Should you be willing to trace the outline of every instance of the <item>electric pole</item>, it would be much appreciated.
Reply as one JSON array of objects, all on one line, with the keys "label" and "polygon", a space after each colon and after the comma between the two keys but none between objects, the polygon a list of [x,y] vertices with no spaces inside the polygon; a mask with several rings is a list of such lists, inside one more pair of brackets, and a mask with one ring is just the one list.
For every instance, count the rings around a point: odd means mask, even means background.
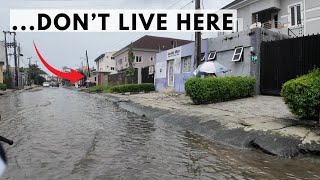
[{"label": "electric pole", "polygon": [[[195,57],[194,61],[195,65],[195,69],[200,65],[201,61],[201,32],[199,31],[200,32],[195,32]],[[196,10],[200,10],[200,3],[201,5],[200,1],[202,0],[195,0],[195,8]]]},{"label": "electric pole", "polygon": [[31,86],[31,61],[32,57],[29,57],[27,58],[29,61],[28,67],[29,65],[28,70],[28,85]]},{"label": "electric pole", "polygon": [[4,35],[4,42],[5,50],[6,70],[6,75],[5,79],[6,77],[6,82],[8,87],[11,88],[11,80],[10,71],[8,57],[7,45],[7,41],[6,36],[7,38],[7,32],[5,31],[3,31]]},{"label": "electric pole", "polygon": [[86,58],[88,71],[88,77],[90,77],[90,69],[89,65],[88,56],[87,49],[86,52]]},{"label": "electric pole", "polygon": [[15,31],[14,33],[13,31],[14,39],[13,41],[14,45],[13,43],[14,49],[14,55],[15,71],[15,84],[16,88],[19,88],[18,77],[18,63],[17,50],[16,35]]}]

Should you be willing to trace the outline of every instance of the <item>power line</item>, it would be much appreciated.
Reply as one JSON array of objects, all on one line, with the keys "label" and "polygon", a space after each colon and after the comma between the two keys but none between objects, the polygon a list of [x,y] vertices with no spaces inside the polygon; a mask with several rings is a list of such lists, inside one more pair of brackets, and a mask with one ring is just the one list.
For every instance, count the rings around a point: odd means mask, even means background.
[{"label": "power line", "polygon": [[191,1],[184,6],[179,9],[182,9],[186,7],[190,4],[193,3],[193,0]]},{"label": "power line", "polygon": [[177,4],[183,0],[179,0],[177,1],[168,8],[169,9],[176,5]]}]

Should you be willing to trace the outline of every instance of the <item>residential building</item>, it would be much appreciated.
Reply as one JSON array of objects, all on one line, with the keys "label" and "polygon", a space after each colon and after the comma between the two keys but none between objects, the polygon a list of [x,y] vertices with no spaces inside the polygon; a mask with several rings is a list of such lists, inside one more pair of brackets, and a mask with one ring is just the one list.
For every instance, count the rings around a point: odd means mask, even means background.
[{"label": "residential building", "polygon": [[4,77],[3,71],[5,68],[5,47],[3,42],[1,40],[0,42],[0,83],[3,83],[3,75]]},{"label": "residential building", "polygon": [[39,75],[44,78],[45,78],[46,82],[47,81],[51,80],[49,79],[49,75],[44,71],[40,69],[39,71]]},{"label": "residential building", "polygon": [[[201,46],[202,58],[202,62],[207,61],[216,61],[232,71],[225,74],[216,74],[219,76],[250,76],[256,78],[256,94],[260,94],[260,71],[261,59],[260,55],[261,49],[261,43],[264,41],[269,41],[280,40],[288,38],[287,35],[271,31],[271,30],[260,28],[256,28],[248,30],[234,33],[220,36],[215,38],[206,39],[202,40]],[[184,85],[186,80],[194,76],[192,72],[196,69],[194,66],[194,42],[186,45],[158,53],[156,56],[155,75],[155,85],[157,92],[171,87],[175,92],[184,93],[185,91]]]},{"label": "residential building", "polygon": [[[176,92],[181,93],[185,93],[185,81],[191,77],[193,77],[193,72],[196,68],[195,69],[194,64],[195,43],[194,42],[161,52],[156,54],[155,75],[155,83],[156,91],[161,91],[165,89],[172,88]],[[208,53],[208,40],[204,39],[201,43],[201,62],[207,61]]]},{"label": "residential building", "polygon": [[4,82],[3,75],[3,68],[4,62],[2,61],[0,61],[0,83],[3,83]]},{"label": "residential building", "polygon": [[103,54],[102,54],[95,59],[94,61],[96,62],[97,70],[97,71],[93,73],[94,79],[93,78],[90,80],[94,80],[94,82],[98,85],[108,85],[108,77],[106,77],[110,74],[115,74],[117,73],[115,65],[116,64],[113,56],[114,52],[107,52]]},{"label": "residential building", "polygon": [[[245,30],[256,27],[261,27],[265,29],[269,29],[292,37],[303,36],[320,33],[320,1],[316,0],[235,0],[222,9],[237,9],[238,27],[237,31],[239,32]],[[223,35],[225,33],[219,33],[219,35]]]},{"label": "residential building", "polygon": [[126,69],[129,67],[128,56],[128,52],[131,46],[134,55],[135,57],[133,64],[134,68],[144,68],[148,67],[153,66],[155,65],[155,61],[156,53],[176,47],[190,43],[192,41],[171,38],[163,37],[159,37],[146,35],[139,39],[126,46],[120,50],[113,54],[116,64],[116,69],[117,71],[121,71]]},{"label": "residential building", "polygon": [[116,65],[113,55],[116,52],[107,52],[103,54],[102,54],[95,59],[94,61],[96,64],[98,73],[99,72],[110,72],[108,73],[113,74],[117,73],[115,65]]}]

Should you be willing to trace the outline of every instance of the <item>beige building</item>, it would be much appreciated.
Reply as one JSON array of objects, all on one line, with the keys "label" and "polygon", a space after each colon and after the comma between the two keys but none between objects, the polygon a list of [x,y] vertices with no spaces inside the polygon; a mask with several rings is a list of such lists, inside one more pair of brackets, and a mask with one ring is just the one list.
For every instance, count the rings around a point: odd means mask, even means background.
[{"label": "beige building", "polygon": [[107,52],[104,54],[102,54],[94,60],[96,64],[97,68],[97,72],[110,72],[108,73],[113,74],[117,73],[115,66],[116,64],[113,56],[114,52]]},{"label": "beige building", "polygon": [[3,71],[5,68],[5,49],[4,44],[1,40],[0,42],[0,83],[3,83]]},{"label": "beige building", "polygon": [[1,62],[0,60],[0,83],[3,83],[3,68],[4,62]]}]

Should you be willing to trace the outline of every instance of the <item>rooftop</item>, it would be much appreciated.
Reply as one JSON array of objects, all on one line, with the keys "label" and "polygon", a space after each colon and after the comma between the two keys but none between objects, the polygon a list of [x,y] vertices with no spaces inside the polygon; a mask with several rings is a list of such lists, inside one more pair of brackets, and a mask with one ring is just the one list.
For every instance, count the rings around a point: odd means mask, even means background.
[{"label": "rooftop", "polygon": [[160,50],[162,51],[167,50],[173,48],[173,42],[176,43],[175,46],[179,46],[187,44],[193,41],[171,38],[154,36],[146,35],[126,46],[114,54],[115,55],[117,55],[129,48],[130,46],[134,49],[142,49],[159,51]]},{"label": "rooftop", "polygon": [[233,7],[232,6],[237,4],[245,0],[235,0],[233,1],[222,8],[223,9],[228,9],[229,7]]}]

